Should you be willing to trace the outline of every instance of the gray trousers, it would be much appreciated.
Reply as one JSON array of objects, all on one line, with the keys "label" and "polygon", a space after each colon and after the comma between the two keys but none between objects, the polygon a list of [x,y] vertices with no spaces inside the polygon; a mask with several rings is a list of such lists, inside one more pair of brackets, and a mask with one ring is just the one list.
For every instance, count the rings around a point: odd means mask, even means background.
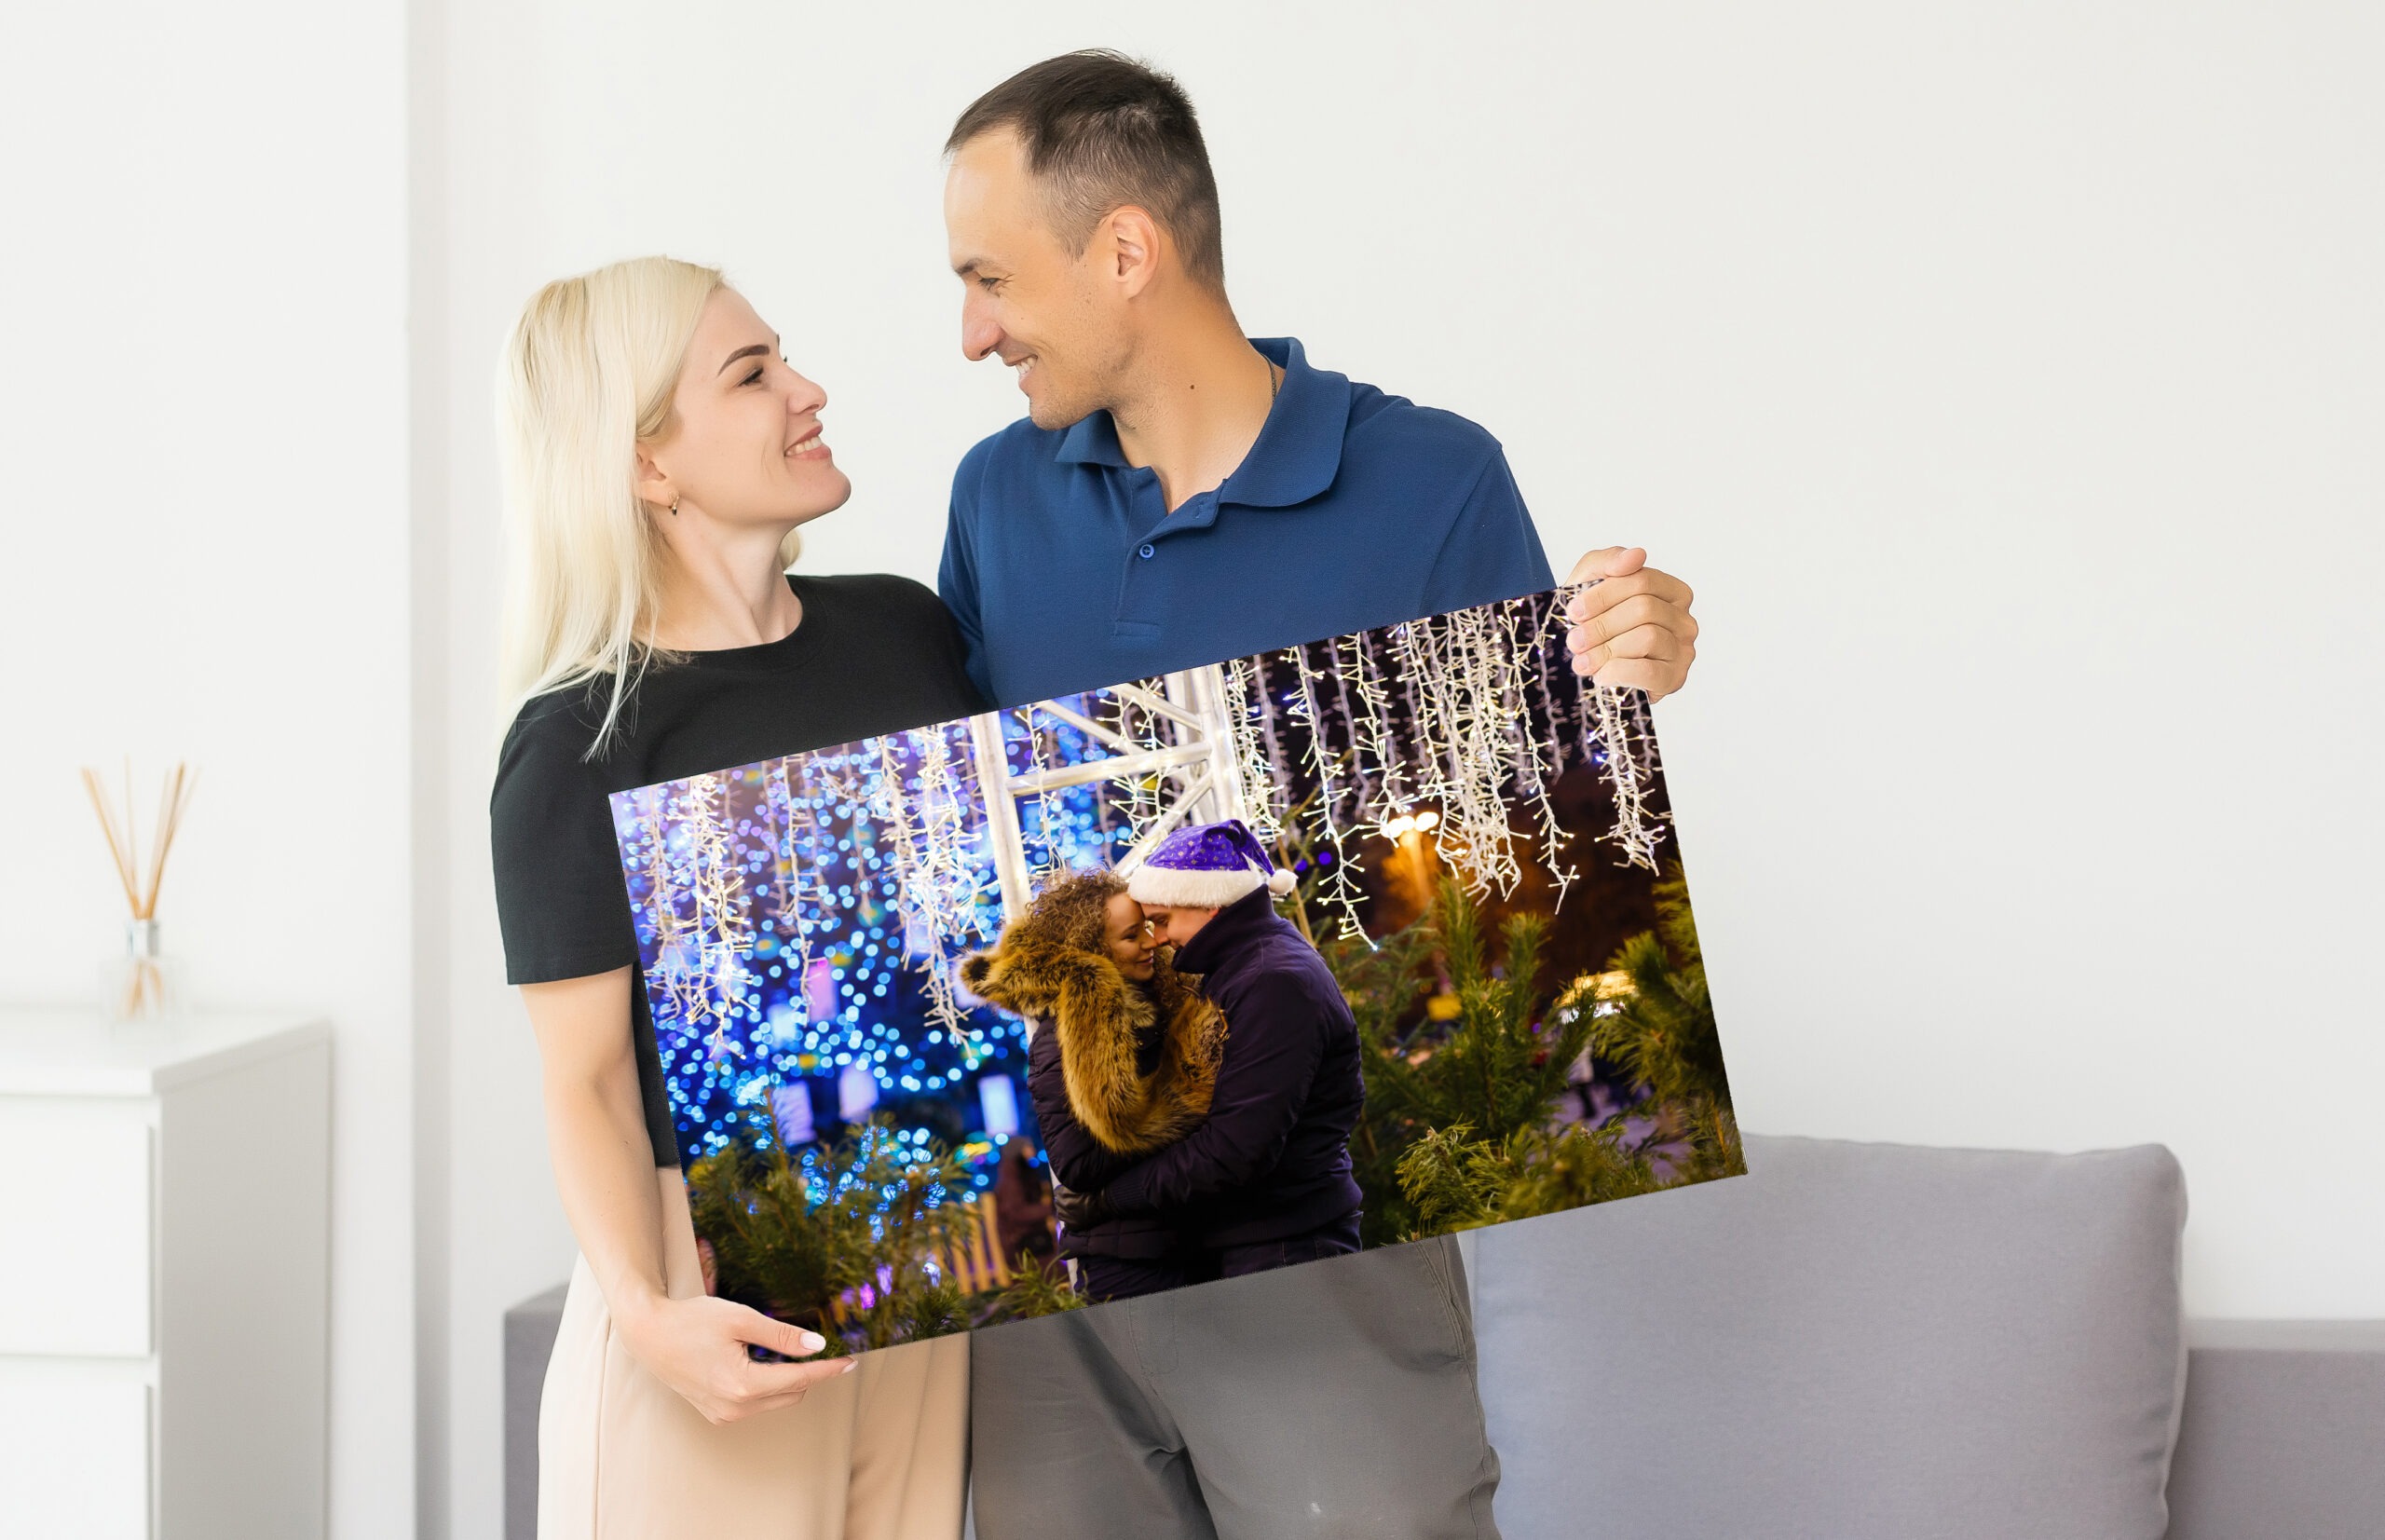
[{"label": "gray trousers", "polygon": [[1463,1261],[1447,1237],[1300,1264],[994,1328],[972,1334],[971,1474],[977,1540],[1239,1540],[1340,1536],[1382,1540],[1498,1540],[1491,1508],[1500,1465],[1486,1438]]}]

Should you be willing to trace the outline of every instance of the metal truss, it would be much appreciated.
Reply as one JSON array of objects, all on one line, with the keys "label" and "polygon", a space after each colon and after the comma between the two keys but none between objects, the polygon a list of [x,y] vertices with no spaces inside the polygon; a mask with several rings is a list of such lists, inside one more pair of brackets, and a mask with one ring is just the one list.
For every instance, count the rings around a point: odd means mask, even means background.
[{"label": "metal truss", "polygon": [[1006,921],[1023,913],[1032,896],[1031,875],[1026,857],[1017,802],[1056,790],[1103,782],[1132,782],[1158,776],[1158,811],[1115,866],[1121,875],[1130,873],[1169,833],[1185,825],[1247,817],[1247,793],[1236,756],[1223,669],[1215,665],[1071,696],[1091,707],[1094,699],[1107,696],[1157,722],[1159,743],[1141,742],[1060,701],[1039,702],[1019,711],[1030,734],[1039,715],[1074,729],[1111,752],[1080,763],[1015,774],[1010,769],[1000,712],[974,716],[970,722],[978,782],[984,791],[988,836]]}]

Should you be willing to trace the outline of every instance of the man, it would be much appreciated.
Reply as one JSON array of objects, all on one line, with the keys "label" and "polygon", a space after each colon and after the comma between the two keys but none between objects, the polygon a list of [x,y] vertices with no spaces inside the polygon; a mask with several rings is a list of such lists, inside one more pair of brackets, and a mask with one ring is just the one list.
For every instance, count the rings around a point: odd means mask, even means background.
[{"label": "man", "polygon": [[[951,263],[964,284],[963,352],[1016,369],[1029,417],[974,447],[957,471],[939,583],[988,698],[1011,705],[1548,589],[1554,580],[1497,443],[1477,426],[1311,366],[1296,340],[1246,338],[1226,297],[1218,195],[1192,104],[1170,79],[1119,55],[1090,51],[1044,61],[995,88],[962,114],[949,138],[946,211]],[[1439,1240],[1342,1257],[1010,1326],[973,1341],[973,1469],[979,1535],[1263,1536],[1299,1530],[1379,1537],[1495,1536],[1490,1504],[1498,1474],[1474,1384],[1471,1320],[1455,1245]],[[1569,639],[1577,671],[1661,695],[1680,687],[1695,653],[1689,590],[1629,550],[1584,556]]]},{"label": "man", "polygon": [[1175,952],[1175,961],[1229,1025],[1206,1115],[1190,1133],[1120,1171],[1100,1191],[1056,1200],[1064,1224],[1093,1224],[1115,1217],[1147,1215],[1165,1220],[1192,1251],[1190,1282],[1233,1277],[1359,1250],[1360,1197],[1347,1144],[1365,1098],[1356,1022],[1338,982],[1313,945],[1275,912],[1273,901],[1294,886],[1240,820],[1179,828],[1162,841],[1130,877],[1127,890]]},{"label": "man", "polygon": [[[1014,704],[1551,588],[1555,583],[1496,440],[1476,425],[1311,367],[1296,339],[1247,340],[1225,295],[1216,188],[1191,106],[1172,82],[1117,56],[1079,53],[1036,64],[974,103],[953,130],[946,210],[952,264],[964,284],[963,350],[973,361],[995,356],[1017,372],[1029,416],[974,448],[956,476],[939,587],[961,624],[981,687],[1000,704]],[[1579,603],[1575,638],[1601,682],[1677,689],[1695,652],[1689,590],[1625,550],[1587,555],[1573,580],[1606,579]]]}]

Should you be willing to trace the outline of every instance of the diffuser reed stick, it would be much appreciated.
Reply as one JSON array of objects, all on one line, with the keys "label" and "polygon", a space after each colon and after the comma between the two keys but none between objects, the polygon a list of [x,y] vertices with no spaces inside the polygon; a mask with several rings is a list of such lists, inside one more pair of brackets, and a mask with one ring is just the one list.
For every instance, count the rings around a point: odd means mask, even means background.
[{"label": "diffuser reed stick", "polygon": [[159,1015],[167,1010],[166,978],[157,945],[156,909],[166,866],[179,826],[196,788],[197,776],[184,762],[177,762],[162,781],[157,822],[145,867],[141,859],[134,811],[132,776],[127,758],[120,817],[98,773],[86,766],[80,772],[87,794],[96,813],[129,910],[127,925],[128,959],[107,1000],[113,1015],[122,1019]]}]

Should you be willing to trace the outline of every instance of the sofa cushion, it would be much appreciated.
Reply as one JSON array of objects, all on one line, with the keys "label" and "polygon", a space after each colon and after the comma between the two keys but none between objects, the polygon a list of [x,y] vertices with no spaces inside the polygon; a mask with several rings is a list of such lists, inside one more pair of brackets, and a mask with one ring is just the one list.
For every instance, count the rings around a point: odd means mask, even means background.
[{"label": "sofa cushion", "polygon": [[2183,1176],[2168,1151],[2151,1146],[2071,1155],[1940,1149],[1750,1136],[1747,1177],[1506,1225],[1479,1233],[1476,1284],[1483,1402],[1504,1473],[1495,1510],[1507,1540],[1666,1534],[1790,1540],[2160,1540],[2185,1366],[2179,1292]]}]

